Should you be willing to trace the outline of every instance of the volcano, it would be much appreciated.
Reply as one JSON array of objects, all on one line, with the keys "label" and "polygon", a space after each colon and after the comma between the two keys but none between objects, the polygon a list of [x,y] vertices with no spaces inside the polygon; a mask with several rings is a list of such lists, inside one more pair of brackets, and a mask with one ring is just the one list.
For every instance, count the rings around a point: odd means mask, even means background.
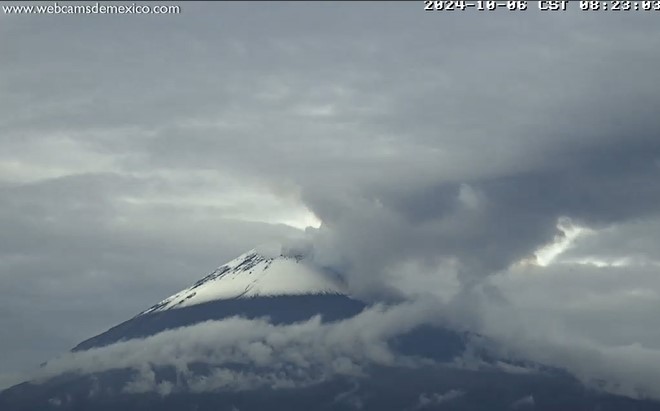
[{"label": "volcano", "polygon": [[0,392],[0,410],[178,410],[498,410],[660,410],[660,403],[610,394],[593,384],[586,385],[562,370],[524,360],[498,357],[487,338],[434,319],[441,316],[429,306],[425,310],[410,302],[366,302],[351,295],[340,274],[315,264],[308,255],[283,251],[282,247],[256,248],[221,266],[197,282],[101,334],[84,341],[65,354],[44,364],[33,379]]}]

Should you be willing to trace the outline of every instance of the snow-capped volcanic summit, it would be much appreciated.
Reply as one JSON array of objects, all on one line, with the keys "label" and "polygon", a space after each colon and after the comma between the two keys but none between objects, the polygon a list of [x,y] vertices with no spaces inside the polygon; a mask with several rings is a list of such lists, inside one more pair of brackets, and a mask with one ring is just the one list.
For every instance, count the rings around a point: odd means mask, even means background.
[{"label": "snow-capped volcanic summit", "polygon": [[364,309],[365,304],[348,296],[342,281],[336,275],[315,265],[302,253],[283,250],[280,245],[268,245],[253,249],[222,265],[189,287],[172,295],[142,312],[133,318],[97,336],[80,343],[73,351],[78,351],[136,338],[143,338],[166,330],[190,325],[209,320],[218,320],[235,316],[249,318],[267,317],[275,324],[286,324],[308,319],[316,315],[321,315],[324,321],[332,321],[352,316]]},{"label": "snow-capped volcanic summit", "polygon": [[167,298],[145,311],[141,315],[167,310],[186,307],[212,301],[240,298],[295,295],[334,294],[346,294],[345,288],[338,279],[332,277],[311,263],[302,254],[285,255],[279,246],[271,246],[252,250],[221,266],[191,286]]}]

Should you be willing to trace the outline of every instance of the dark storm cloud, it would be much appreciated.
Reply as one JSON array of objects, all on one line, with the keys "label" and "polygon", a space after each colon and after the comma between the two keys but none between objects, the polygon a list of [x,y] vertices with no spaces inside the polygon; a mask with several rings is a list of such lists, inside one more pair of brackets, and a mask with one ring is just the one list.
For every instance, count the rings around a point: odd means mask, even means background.
[{"label": "dark storm cloud", "polygon": [[[632,139],[624,144],[600,146],[576,151],[565,149],[556,152],[556,165],[511,175],[470,180],[469,184],[447,183],[416,188],[404,187],[388,187],[386,191],[372,192],[369,198],[352,197],[337,205],[337,210],[324,211],[333,204],[331,196],[321,191],[319,199],[313,198],[308,202],[330,229],[319,232],[320,236],[333,236],[329,243],[341,249],[330,253],[349,259],[357,267],[350,267],[361,279],[366,271],[372,275],[365,287],[370,290],[382,280],[377,274],[386,266],[412,258],[458,258],[464,274],[473,279],[505,269],[513,262],[529,256],[542,244],[551,240],[556,232],[557,218],[567,215],[582,223],[594,227],[657,215],[660,201],[659,169],[656,161],[660,148],[659,140]],[[328,244],[321,240],[319,250]]]},{"label": "dark storm cloud", "polygon": [[[583,225],[599,228],[656,218],[659,190],[660,83],[653,81],[660,65],[660,33],[653,13],[604,14],[576,13],[424,13],[418,3],[358,4],[185,4],[181,16],[2,16],[0,54],[7,57],[0,66],[0,244],[0,277],[5,321],[57,328],[50,306],[56,303],[71,319],[97,305],[98,314],[60,326],[79,339],[100,325],[97,316],[119,321],[190,282],[189,276],[202,273],[262,241],[293,235],[277,222],[304,226],[304,205],[324,222],[320,230],[308,232],[318,262],[345,270],[356,294],[398,293],[391,280],[410,266],[429,272],[446,263],[471,287],[532,253],[555,236],[557,217],[566,216]],[[58,330],[31,330],[0,349],[17,350],[22,340],[42,341]],[[652,250],[658,239],[649,234],[638,248]],[[118,294],[128,302],[117,308]]]}]

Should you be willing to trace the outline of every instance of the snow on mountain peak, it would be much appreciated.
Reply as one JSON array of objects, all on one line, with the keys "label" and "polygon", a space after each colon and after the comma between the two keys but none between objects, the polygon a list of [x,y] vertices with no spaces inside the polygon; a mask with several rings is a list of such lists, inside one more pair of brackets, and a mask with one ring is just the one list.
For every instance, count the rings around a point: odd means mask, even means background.
[{"label": "snow on mountain peak", "polygon": [[308,261],[301,255],[292,255],[288,253],[283,253],[281,246],[266,245],[258,247],[219,267],[208,275],[187,288],[169,297],[139,315],[185,307],[217,300],[263,296],[303,295],[316,294],[345,294],[345,289],[340,283],[324,273]]}]

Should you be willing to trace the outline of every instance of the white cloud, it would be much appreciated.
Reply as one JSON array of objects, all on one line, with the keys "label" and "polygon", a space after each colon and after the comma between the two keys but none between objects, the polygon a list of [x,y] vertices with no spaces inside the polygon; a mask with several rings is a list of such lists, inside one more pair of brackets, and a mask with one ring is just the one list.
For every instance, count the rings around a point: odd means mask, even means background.
[{"label": "white cloud", "polygon": [[557,228],[562,234],[555,236],[554,241],[540,248],[534,253],[536,258],[536,263],[542,266],[546,266],[552,263],[559,256],[571,247],[578,237],[589,234],[590,230],[587,229],[574,224],[569,218],[560,218],[557,223]]},{"label": "white cloud", "polygon": [[519,399],[515,401],[511,404],[510,408],[516,410],[533,408],[535,404],[534,396],[530,395]]},{"label": "white cloud", "polygon": [[465,394],[465,392],[460,390],[450,390],[444,393],[429,393],[431,394],[424,393],[420,394],[417,404],[411,410],[421,410],[438,406],[440,404],[459,398]]},{"label": "white cloud", "polygon": [[[334,375],[361,377],[364,367],[375,365],[415,364],[412,359],[398,358],[388,349],[387,340],[435,317],[428,303],[405,304],[389,308],[376,306],[350,319],[334,323],[321,323],[318,316],[307,321],[291,325],[274,326],[263,319],[249,320],[234,317],[220,321],[210,321],[183,328],[165,331],[144,339],[131,340],[85,351],[65,354],[48,362],[36,375],[36,381],[66,372],[91,373],[112,369],[133,368],[139,372],[124,388],[127,392],[156,391],[166,395],[176,387],[157,383],[153,367],[173,366],[193,391],[226,390],[240,390],[264,386],[279,388],[307,385],[324,380]],[[214,368],[210,375],[203,376],[191,374],[187,366],[199,362],[209,364]],[[231,368],[238,364],[257,367],[257,371],[250,367],[239,370]]]}]

